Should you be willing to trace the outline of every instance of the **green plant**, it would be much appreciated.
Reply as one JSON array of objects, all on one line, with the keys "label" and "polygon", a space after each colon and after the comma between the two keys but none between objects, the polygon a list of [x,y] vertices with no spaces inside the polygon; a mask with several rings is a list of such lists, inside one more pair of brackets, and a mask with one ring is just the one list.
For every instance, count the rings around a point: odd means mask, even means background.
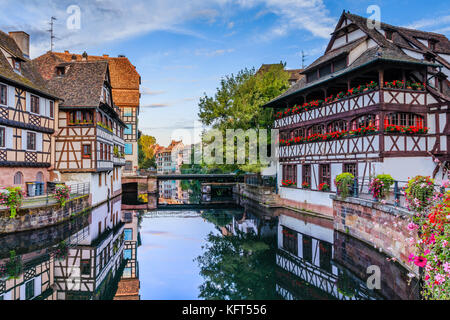
[{"label": "green plant", "polygon": [[434,192],[434,185],[435,181],[428,176],[417,176],[409,180],[405,190],[405,195],[407,203],[409,209],[414,211],[421,212],[425,210],[431,203]]},{"label": "green plant", "polygon": [[13,250],[11,251],[10,252],[10,258],[6,263],[6,264],[0,266],[0,278],[7,277],[9,278],[7,279],[17,279],[20,275],[22,273],[23,267],[22,259],[18,256],[17,256],[15,251]]},{"label": "green plant", "polygon": [[353,185],[354,181],[355,178],[353,174],[346,172],[345,172],[338,175],[335,180],[335,184],[337,188],[338,192],[339,195],[344,199],[348,197],[350,193],[351,186]]},{"label": "green plant", "polygon": [[318,190],[323,192],[327,192],[330,190],[330,186],[327,183],[323,182],[325,183],[321,183],[318,188]]},{"label": "green plant", "polygon": [[10,218],[14,219],[17,213],[17,209],[21,206],[23,199],[23,193],[21,189],[21,187],[9,187],[5,189],[3,189],[0,193],[0,204],[6,205],[10,210]]},{"label": "green plant", "polygon": [[64,207],[66,202],[70,197],[70,192],[69,188],[65,185],[64,185],[61,184],[56,186],[55,191],[54,197],[58,200],[61,206]]}]

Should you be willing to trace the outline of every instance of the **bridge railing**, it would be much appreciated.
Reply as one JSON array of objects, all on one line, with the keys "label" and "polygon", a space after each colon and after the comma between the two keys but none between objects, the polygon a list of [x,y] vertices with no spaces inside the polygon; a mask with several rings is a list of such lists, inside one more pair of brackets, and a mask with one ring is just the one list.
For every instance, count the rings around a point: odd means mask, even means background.
[{"label": "bridge railing", "polygon": [[246,174],[244,178],[244,182],[246,185],[255,186],[259,186],[270,187],[275,189],[276,187],[276,176],[264,176],[256,174]]}]

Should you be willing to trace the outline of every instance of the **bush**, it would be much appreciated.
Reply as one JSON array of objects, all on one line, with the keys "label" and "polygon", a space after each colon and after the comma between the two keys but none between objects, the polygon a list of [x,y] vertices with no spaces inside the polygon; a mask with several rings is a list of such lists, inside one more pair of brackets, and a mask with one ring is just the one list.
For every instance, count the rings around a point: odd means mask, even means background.
[{"label": "bush", "polygon": [[10,209],[10,214],[11,212],[10,218],[15,218],[17,211],[17,209],[21,206],[23,199],[23,193],[20,187],[9,187],[0,191],[0,204],[4,204],[5,205]]},{"label": "bush", "polygon": [[353,185],[354,181],[355,178],[353,174],[346,172],[345,172],[338,175],[335,180],[335,184],[337,188],[338,192],[338,194],[344,198],[346,198],[349,196],[351,187]]}]

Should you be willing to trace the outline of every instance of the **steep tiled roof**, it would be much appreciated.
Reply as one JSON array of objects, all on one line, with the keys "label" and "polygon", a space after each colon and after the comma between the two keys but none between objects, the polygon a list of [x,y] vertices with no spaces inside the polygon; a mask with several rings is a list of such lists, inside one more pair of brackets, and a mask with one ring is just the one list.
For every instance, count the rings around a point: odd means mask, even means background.
[{"label": "steep tiled roof", "polygon": [[47,82],[48,86],[59,95],[63,97],[64,102],[61,106],[92,107],[98,107],[100,102],[101,94],[108,66],[107,62],[103,61],[95,61],[90,62],[78,62],[70,63],[66,66],[66,70],[64,76],[56,76]]},{"label": "steep tiled roof", "polygon": [[[403,38],[404,33],[418,36],[420,35],[424,39],[426,35],[434,39],[439,39],[440,46],[440,50],[447,50],[448,40],[445,36],[432,33],[408,29],[399,27],[395,27],[382,23],[381,27],[386,29],[397,30],[399,35],[394,34],[392,42],[388,40],[379,31],[367,27],[367,19],[344,11],[342,18],[348,18],[355,25],[367,34],[364,36],[336,49],[327,51],[324,55],[320,57],[305,69],[304,73],[318,68],[326,62],[330,61],[341,55],[343,56],[349,53],[359,45],[370,38],[376,42],[378,45],[363,52],[359,57],[344,69],[313,81],[309,83],[306,82],[306,78],[302,78],[293,85],[285,92],[265,105],[268,106],[281,99],[316,86],[333,78],[338,77],[346,73],[355,71],[362,66],[378,61],[400,62],[432,65],[431,63],[411,57],[402,51],[402,46],[409,45],[408,41]],[[333,34],[337,33],[340,29],[336,29]],[[422,53],[427,52],[424,47]]]},{"label": "steep tiled roof", "polygon": [[9,54],[24,61],[21,62],[21,73],[18,73],[14,71],[10,63],[2,52],[0,50],[0,77],[1,77],[19,86],[22,86],[28,90],[37,92],[48,97],[56,98],[56,94],[47,88],[44,80],[34,66],[31,61],[24,58],[21,51],[14,40],[8,35],[1,31],[0,32],[0,48]]},{"label": "steep tiled roof", "polygon": [[[140,96],[139,92],[140,84],[140,76],[136,69],[126,57],[109,57],[108,55],[98,56],[87,55],[87,61],[108,61],[111,80],[111,85],[113,89],[113,99],[117,105],[133,105],[138,106]],[[74,58],[78,61],[82,61],[82,55],[70,53],[68,50],[63,53],[54,52],[53,54],[60,59],[67,62],[71,62]]]}]

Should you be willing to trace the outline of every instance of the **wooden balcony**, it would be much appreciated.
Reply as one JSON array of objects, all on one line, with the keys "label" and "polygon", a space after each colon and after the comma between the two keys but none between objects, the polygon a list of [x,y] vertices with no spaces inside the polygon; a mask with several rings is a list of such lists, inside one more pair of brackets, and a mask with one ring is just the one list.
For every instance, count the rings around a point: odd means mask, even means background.
[{"label": "wooden balcony", "polygon": [[407,90],[383,88],[373,91],[367,91],[338,101],[327,104],[323,104],[321,107],[299,113],[299,114],[292,115],[275,120],[274,128],[279,129],[294,127],[299,124],[311,121],[318,120],[322,121],[326,118],[330,118],[334,116],[337,118],[342,115],[364,109],[370,109],[375,108],[382,103],[386,105],[406,105],[414,107],[423,107],[431,103],[437,103],[434,99],[424,91]]},{"label": "wooden balcony", "polygon": [[388,157],[405,156],[427,156],[432,150],[436,141],[436,136],[426,134],[416,135],[412,135],[393,133],[379,133],[371,135],[352,137],[347,137],[335,140],[304,143],[296,145],[286,146],[280,146],[279,151],[280,160],[283,162],[294,160],[302,160],[318,162],[322,161],[339,160],[364,159],[377,159],[384,156]]}]

